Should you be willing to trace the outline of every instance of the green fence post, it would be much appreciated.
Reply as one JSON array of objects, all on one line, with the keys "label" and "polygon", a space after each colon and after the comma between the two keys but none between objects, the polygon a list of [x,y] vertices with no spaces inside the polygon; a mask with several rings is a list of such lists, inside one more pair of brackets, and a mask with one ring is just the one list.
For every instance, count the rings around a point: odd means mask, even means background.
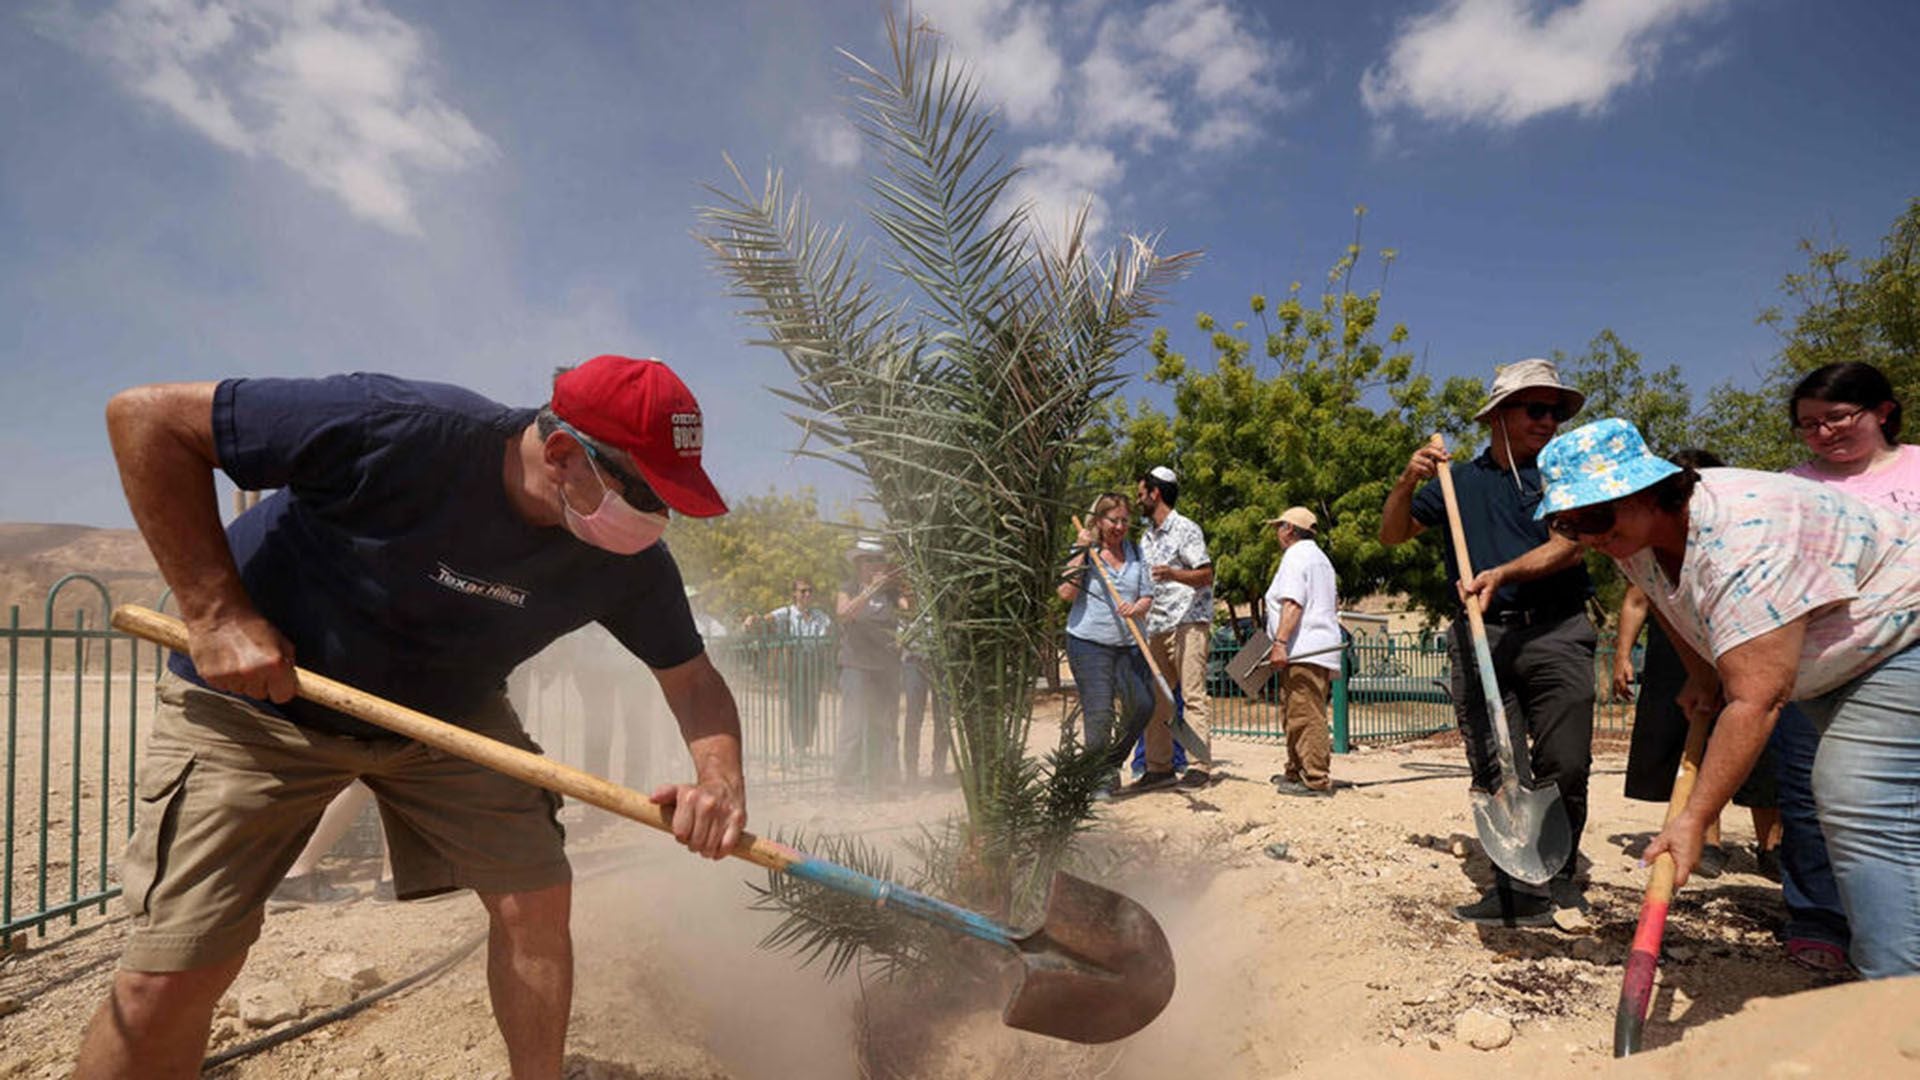
[{"label": "green fence post", "polygon": [[1332,736],[1334,753],[1345,754],[1350,752],[1349,704],[1346,679],[1349,665],[1348,653],[1342,650],[1340,668],[1335,673],[1332,686]]}]

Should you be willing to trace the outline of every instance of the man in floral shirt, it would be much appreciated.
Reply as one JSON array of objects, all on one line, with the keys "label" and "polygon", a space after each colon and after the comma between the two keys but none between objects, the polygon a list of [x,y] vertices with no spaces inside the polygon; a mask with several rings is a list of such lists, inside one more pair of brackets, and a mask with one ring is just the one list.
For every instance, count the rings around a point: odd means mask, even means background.
[{"label": "man in floral shirt", "polygon": [[[1167,466],[1157,466],[1138,478],[1138,501],[1150,521],[1139,543],[1154,582],[1153,602],[1146,626],[1153,661],[1171,685],[1179,688],[1187,724],[1200,740],[1210,740],[1208,696],[1205,683],[1213,607],[1213,569],[1201,527],[1174,509],[1178,494],[1177,475]],[[1163,786],[1173,782],[1172,702],[1161,702],[1146,731],[1146,771],[1138,783],[1142,787]],[[1182,787],[1204,787],[1211,777],[1204,763],[1194,762],[1180,781]],[[1189,747],[1189,754],[1204,754],[1204,747]]]}]

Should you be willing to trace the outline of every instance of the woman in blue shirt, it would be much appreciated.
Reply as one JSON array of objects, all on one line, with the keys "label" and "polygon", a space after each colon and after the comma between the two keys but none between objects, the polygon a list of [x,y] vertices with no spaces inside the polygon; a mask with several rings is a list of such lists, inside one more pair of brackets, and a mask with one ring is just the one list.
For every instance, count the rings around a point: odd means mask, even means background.
[{"label": "woman in blue shirt", "polygon": [[[1151,677],[1144,658],[1121,620],[1143,617],[1152,605],[1153,581],[1138,547],[1126,537],[1132,509],[1126,496],[1109,492],[1096,500],[1087,529],[1081,529],[1077,542],[1082,550],[1068,566],[1068,575],[1058,587],[1059,596],[1071,604],[1067,623],[1066,654],[1081,701],[1085,744],[1094,752],[1114,744],[1108,755],[1114,767],[1108,793],[1119,790],[1119,766],[1151,717],[1155,706]],[[1115,693],[1121,702],[1121,739],[1113,741]],[[1104,577],[1092,562],[1099,558],[1105,569]]]}]

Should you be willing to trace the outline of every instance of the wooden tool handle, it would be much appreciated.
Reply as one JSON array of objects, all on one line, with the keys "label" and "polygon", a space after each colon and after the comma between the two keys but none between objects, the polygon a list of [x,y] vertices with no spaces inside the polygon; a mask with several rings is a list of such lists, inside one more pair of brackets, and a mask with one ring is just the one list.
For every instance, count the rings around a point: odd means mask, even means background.
[{"label": "wooden tool handle", "polygon": [[[1451,544],[1454,551],[1459,582],[1463,585],[1471,581],[1474,575],[1449,464],[1442,461],[1436,471],[1448,520]],[[1470,624],[1476,631],[1483,631],[1483,612],[1485,600],[1477,602],[1470,598],[1465,605],[1468,609]],[[1430,437],[1429,448],[1446,451],[1445,438],[1437,432]]]},{"label": "wooden tool handle", "polygon": [[[1097,537],[1086,550],[1086,557],[1100,575],[1117,619],[1126,625],[1133,639],[1145,658],[1158,687],[1170,703],[1173,699],[1173,692],[1156,663],[1152,652],[1145,638],[1133,619],[1124,616],[1119,609],[1120,602],[1111,577],[1099,556]],[[1076,514],[1071,520],[1077,531],[1085,531],[1080,519]]]},{"label": "wooden tool handle", "polygon": [[[297,695],[302,698],[365,721],[533,785],[571,797],[670,834],[673,828],[664,810],[643,794],[545,757],[478,734],[299,667],[294,668]],[[114,628],[185,654],[190,644],[186,626],[177,618],[135,605],[121,605],[112,612]],[[785,870],[802,856],[790,849],[744,832],[730,854],[770,869]]]}]

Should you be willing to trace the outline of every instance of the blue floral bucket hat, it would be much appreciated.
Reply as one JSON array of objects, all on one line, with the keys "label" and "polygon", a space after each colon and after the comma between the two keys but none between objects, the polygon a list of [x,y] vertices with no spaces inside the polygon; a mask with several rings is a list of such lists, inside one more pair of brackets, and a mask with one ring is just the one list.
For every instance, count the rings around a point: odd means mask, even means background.
[{"label": "blue floral bucket hat", "polygon": [[1606,417],[1557,436],[1542,449],[1537,462],[1546,493],[1533,517],[1538,520],[1549,515],[1626,497],[1680,471],[1679,467],[1651,452],[1637,429],[1627,420]]}]

